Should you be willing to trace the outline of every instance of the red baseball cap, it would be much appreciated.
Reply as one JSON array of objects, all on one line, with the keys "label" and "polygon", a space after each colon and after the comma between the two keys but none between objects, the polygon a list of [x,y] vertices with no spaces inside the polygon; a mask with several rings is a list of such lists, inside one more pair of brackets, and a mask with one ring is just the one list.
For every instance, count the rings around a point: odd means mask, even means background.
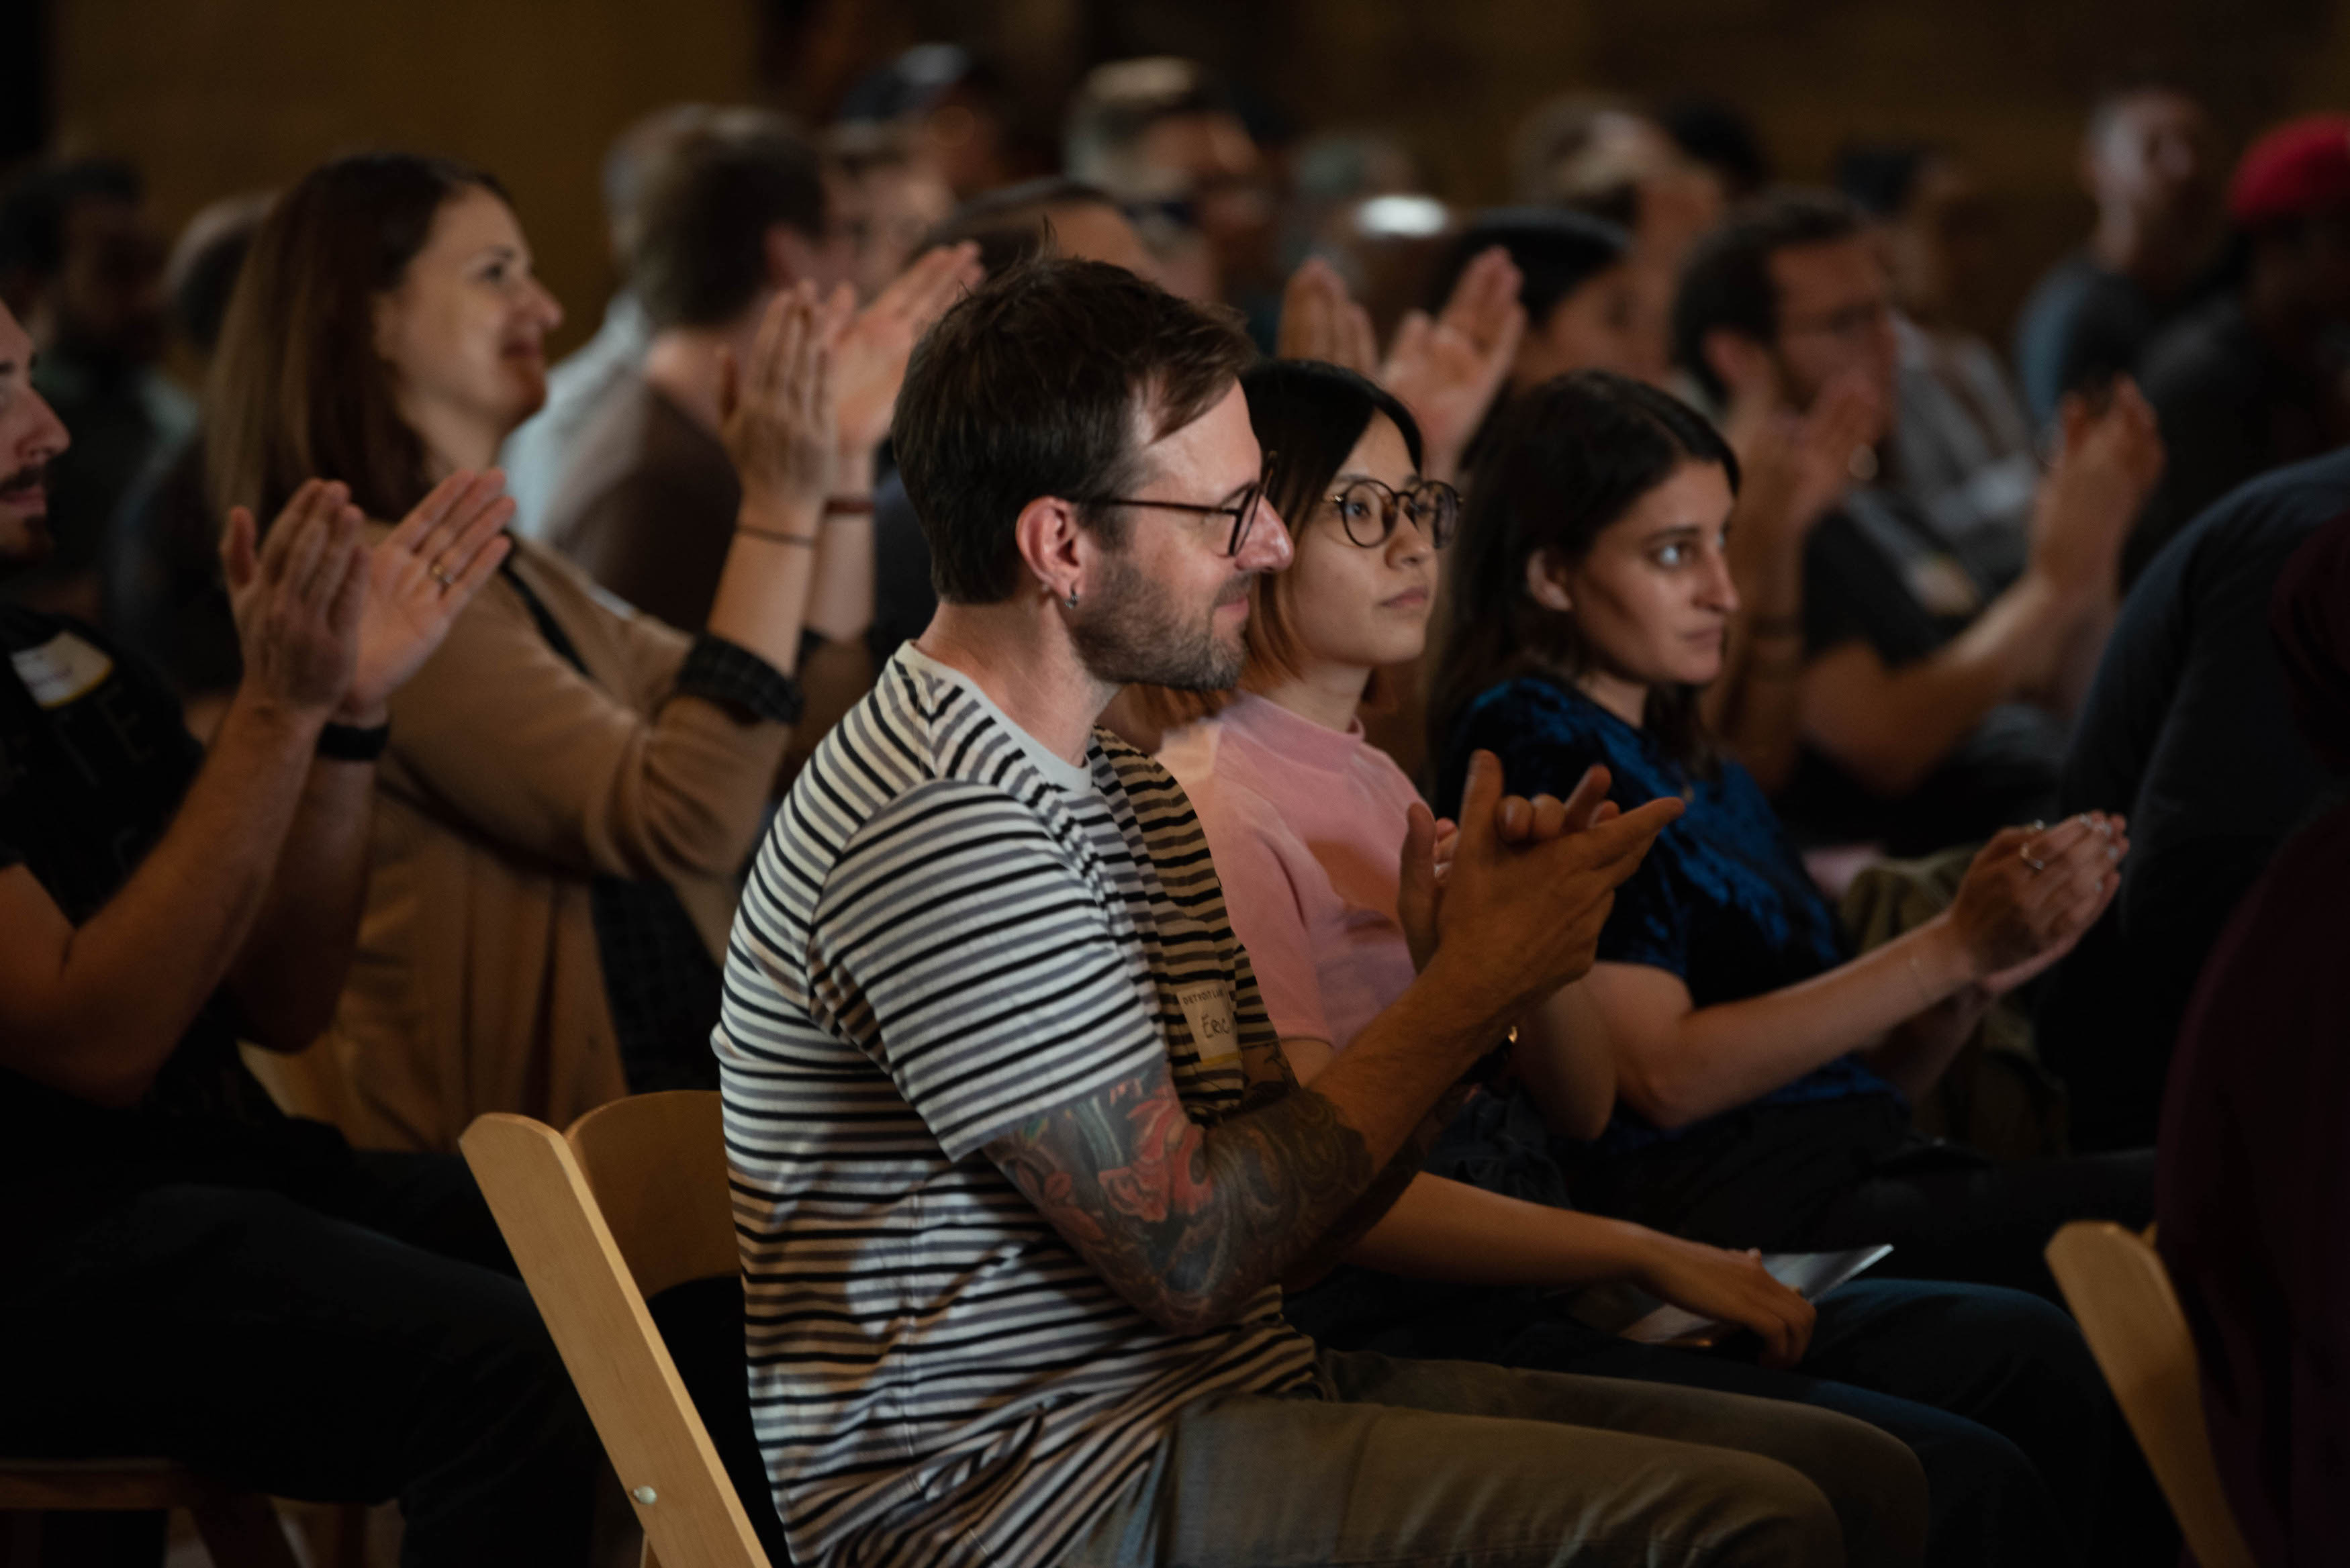
[{"label": "red baseball cap", "polygon": [[2279,219],[2303,216],[2322,210],[2350,205],[2350,115],[2319,114],[2293,120],[2266,133],[2245,152],[2232,175],[2227,202],[2230,216],[2240,225],[2253,226]]}]

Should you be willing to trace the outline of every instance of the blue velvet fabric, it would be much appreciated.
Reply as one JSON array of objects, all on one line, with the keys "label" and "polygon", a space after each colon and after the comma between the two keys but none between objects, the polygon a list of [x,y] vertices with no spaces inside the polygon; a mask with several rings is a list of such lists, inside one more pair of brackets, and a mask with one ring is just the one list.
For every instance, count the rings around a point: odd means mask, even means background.
[{"label": "blue velvet fabric", "polygon": [[[1511,793],[1567,794],[1593,763],[1609,768],[1611,798],[1627,809],[1665,794],[1682,796],[1686,811],[1659,839],[1640,870],[1620,888],[1598,946],[1599,961],[1661,968],[1682,979],[1698,1008],[1753,997],[1809,979],[1844,961],[1846,954],[1835,916],[1811,880],[1753,776],[1727,758],[1714,778],[1697,777],[1666,754],[1647,732],[1626,722],[1561,680],[1529,673],[1484,691],[1464,711],[1440,758],[1439,810],[1456,813],[1471,752],[1482,748],[1500,757]],[[1762,1103],[1790,1103],[1898,1093],[1856,1060],[1843,1056],[1772,1092]],[[1599,1148],[1620,1153],[1672,1137],[1619,1104]]]}]

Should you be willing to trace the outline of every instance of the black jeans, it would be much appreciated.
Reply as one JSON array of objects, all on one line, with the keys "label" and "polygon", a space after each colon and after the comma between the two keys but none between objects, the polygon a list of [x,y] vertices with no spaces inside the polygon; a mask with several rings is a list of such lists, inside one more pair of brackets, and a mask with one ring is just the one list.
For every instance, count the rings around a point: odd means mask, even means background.
[{"label": "black jeans", "polygon": [[1995,1161],[1964,1146],[1924,1141],[1909,1130],[1906,1106],[1883,1096],[1802,1104],[1750,1106],[1718,1116],[1681,1136],[1632,1152],[1601,1154],[1586,1145],[1567,1156],[1575,1206],[1721,1246],[1783,1251],[1840,1250],[1883,1242],[1896,1248],[1876,1274],[2009,1286],[2060,1299],[2042,1254],[2057,1228],[2075,1219],[2109,1220],[2137,1230],[2153,1220],[2153,1150],[2022,1161]]},{"label": "black jeans", "polygon": [[[450,1156],[358,1154],[338,1170],[308,1177],[298,1198],[264,1186],[160,1181],[120,1193],[24,1268],[0,1272],[0,1454],[29,1458],[163,1457],[182,1461],[233,1486],[304,1501],[376,1502],[398,1497],[405,1518],[403,1562],[409,1564],[585,1564],[599,1449],[567,1374],[462,1159]],[[0,1190],[0,1202],[38,1201],[37,1192]]]}]

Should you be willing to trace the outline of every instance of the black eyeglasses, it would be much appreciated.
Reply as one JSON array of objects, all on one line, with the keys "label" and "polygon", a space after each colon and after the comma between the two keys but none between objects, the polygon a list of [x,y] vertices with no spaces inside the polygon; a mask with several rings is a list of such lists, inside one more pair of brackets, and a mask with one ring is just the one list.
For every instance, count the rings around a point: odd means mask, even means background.
[{"label": "black eyeglasses", "polygon": [[1146,507],[1188,513],[1202,516],[1229,515],[1234,520],[1224,555],[1236,557],[1245,544],[1263,502],[1275,453],[1263,453],[1264,467],[1259,477],[1231,504],[1213,504],[1155,499],[1140,499],[1108,496],[1085,498],[1079,505]]},{"label": "black eyeglasses", "polygon": [[1447,547],[1457,528],[1461,504],[1461,495],[1451,484],[1439,481],[1423,481],[1400,493],[1374,479],[1354,480],[1329,499],[1351,544],[1366,548],[1379,548],[1390,540],[1399,517],[1408,517],[1434,547]]}]

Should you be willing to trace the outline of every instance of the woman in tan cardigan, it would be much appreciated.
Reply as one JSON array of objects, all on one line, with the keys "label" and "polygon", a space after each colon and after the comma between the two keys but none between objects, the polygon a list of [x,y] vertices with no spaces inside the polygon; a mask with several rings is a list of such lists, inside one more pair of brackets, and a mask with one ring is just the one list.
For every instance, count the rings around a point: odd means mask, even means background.
[{"label": "woman in tan cardigan", "polygon": [[[444,1149],[482,1112],[519,1110],[559,1124],[629,1090],[715,1081],[706,1045],[735,890],[801,703],[794,678],[804,636],[854,639],[869,611],[869,539],[861,525],[827,520],[828,487],[883,431],[837,429],[839,407],[886,409],[914,333],[950,299],[962,270],[949,257],[857,317],[804,287],[775,298],[723,425],[745,496],[706,633],[695,639],[620,606],[561,558],[524,540],[391,707],[389,748],[380,767],[368,903],[350,978],[328,1040],[344,1129],[361,1145]],[[230,309],[215,375],[211,461],[223,497],[272,515],[289,480],[316,472],[345,482],[370,517],[399,517],[442,475],[489,469],[501,441],[544,400],[543,339],[560,310],[530,274],[529,252],[504,193],[486,174],[438,160],[370,153],[321,166],[286,193],[257,235]]]}]

